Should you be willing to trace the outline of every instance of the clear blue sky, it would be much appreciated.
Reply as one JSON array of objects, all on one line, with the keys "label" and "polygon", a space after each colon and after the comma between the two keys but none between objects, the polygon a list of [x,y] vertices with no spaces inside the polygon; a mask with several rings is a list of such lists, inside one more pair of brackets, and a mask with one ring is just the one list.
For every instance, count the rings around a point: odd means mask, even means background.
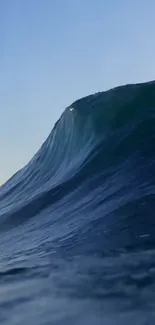
[{"label": "clear blue sky", "polygon": [[0,0],[0,184],[25,164],[34,154],[48,135],[56,121],[65,107],[75,100],[86,95],[122,84],[133,82],[141,82],[155,79],[155,0],[145,0],[40,0]]}]

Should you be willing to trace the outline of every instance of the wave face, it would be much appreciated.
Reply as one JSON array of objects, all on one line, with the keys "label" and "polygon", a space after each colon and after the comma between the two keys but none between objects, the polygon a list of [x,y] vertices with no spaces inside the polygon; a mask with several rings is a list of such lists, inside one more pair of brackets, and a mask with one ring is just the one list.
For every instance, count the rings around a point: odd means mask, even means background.
[{"label": "wave face", "polygon": [[[19,297],[23,294],[24,287],[23,278],[41,279],[45,281],[44,273],[50,275],[55,295],[53,299],[53,289],[46,295],[39,286],[41,292],[34,294],[36,288],[35,281],[29,288],[36,304],[40,304],[37,299],[45,299],[47,303],[37,314],[33,309],[26,318],[22,318],[22,311],[18,320],[24,324],[28,321],[38,324],[45,324],[51,321],[55,324],[100,324],[100,317],[97,303],[100,296],[106,320],[106,324],[115,324],[119,309],[123,321],[118,318],[117,324],[122,324],[140,319],[138,306],[133,312],[130,299],[140,299],[136,290],[125,297],[129,307],[124,306],[124,293],[134,285],[144,287],[149,283],[154,286],[154,272],[150,277],[145,274],[141,275],[146,268],[153,270],[152,254],[155,244],[155,220],[154,215],[155,199],[155,82],[149,83],[123,86],[78,100],[66,109],[54,127],[51,133],[40,149],[28,164],[0,188],[0,227],[1,235],[0,244],[3,251],[1,279],[13,277],[13,282],[20,282]],[[24,308],[29,310],[30,298],[27,294]],[[70,305],[72,296],[76,297],[71,312]],[[55,303],[55,311],[51,310],[51,298]],[[1,323],[15,324],[9,320],[2,319]],[[147,299],[152,302],[153,297],[147,292]],[[119,281],[122,281],[122,296],[120,290]],[[119,297],[116,304],[114,299],[116,293]],[[138,264],[136,276],[134,262]],[[58,282],[55,286],[55,277],[58,277]],[[115,319],[111,318],[111,313],[115,314]],[[124,270],[121,279],[118,275]],[[83,303],[85,310],[81,315]],[[132,271],[129,277],[129,267]],[[117,305],[117,312],[113,307]],[[41,316],[46,312],[46,317]],[[59,307],[61,303],[61,314]],[[75,280],[70,281],[70,277]]]}]

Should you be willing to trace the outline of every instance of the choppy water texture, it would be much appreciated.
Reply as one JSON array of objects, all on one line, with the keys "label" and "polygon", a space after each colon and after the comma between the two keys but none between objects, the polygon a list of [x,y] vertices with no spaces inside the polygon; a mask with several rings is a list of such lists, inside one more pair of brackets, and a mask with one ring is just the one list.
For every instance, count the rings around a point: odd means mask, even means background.
[{"label": "choppy water texture", "polygon": [[101,325],[127,324],[146,325],[155,324],[155,219],[154,215],[155,201],[155,82],[123,86],[78,100],[65,110],[49,136],[40,149],[28,164],[0,188],[0,324],[7,325],[31,324],[36,325]]}]

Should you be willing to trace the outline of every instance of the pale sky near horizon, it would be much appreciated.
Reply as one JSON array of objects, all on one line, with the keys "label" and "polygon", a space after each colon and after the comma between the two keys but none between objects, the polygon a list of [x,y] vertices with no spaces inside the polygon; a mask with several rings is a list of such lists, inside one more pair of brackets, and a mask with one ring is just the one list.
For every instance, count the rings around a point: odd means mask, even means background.
[{"label": "pale sky near horizon", "polygon": [[44,0],[0,0],[0,153],[0,185],[20,168],[26,164],[39,148],[50,132],[54,124],[64,109],[78,98],[122,84],[147,81],[155,79],[155,0],[145,0]]}]

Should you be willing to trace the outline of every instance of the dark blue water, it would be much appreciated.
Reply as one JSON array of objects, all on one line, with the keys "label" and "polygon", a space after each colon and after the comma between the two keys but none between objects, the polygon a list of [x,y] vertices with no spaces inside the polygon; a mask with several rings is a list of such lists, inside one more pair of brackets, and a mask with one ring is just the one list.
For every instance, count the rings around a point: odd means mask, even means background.
[{"label": "dark blue water", "polygon": [[65,110],[49,136],[40,149],[28,164],[0,188],[0,324],[5,325],[31,324],[38,325],[87,325],[140,324],[155,324],[155,133],[155,82],[123,86],[78,100]]}]

